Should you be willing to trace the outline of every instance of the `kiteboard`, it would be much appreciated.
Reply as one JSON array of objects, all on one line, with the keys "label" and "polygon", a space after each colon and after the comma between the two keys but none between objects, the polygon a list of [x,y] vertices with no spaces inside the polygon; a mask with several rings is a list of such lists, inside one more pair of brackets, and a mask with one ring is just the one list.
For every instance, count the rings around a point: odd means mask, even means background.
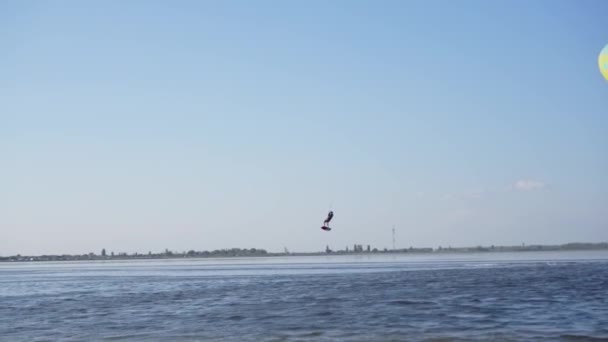
[{"label": "kiteboard", "polygon": [[327,226],[323,226],[320,228],[326,231],[330,231],[331,229],[331,228]]}]

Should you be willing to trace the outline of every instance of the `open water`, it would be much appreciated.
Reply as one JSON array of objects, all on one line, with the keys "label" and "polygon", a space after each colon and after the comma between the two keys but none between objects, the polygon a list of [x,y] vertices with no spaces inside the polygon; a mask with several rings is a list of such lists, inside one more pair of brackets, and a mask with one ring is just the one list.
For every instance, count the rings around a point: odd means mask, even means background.
[{"label": "open water", "polygon": [[245,258],[144,261],[10,263],[0,264],[0,341],[355,341],[482,340],[608,340],[608,251],[542,253],[544,252],[435,255],[389,255]]}]

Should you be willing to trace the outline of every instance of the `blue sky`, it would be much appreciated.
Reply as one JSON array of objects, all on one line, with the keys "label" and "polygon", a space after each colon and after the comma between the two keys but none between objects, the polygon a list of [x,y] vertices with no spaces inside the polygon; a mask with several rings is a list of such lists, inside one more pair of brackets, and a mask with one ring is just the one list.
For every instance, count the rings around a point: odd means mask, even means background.
[{"label": "blue sky", "polygon": [[[391,246],[391,226],[396,225],[398,247],[493,244],[550,243],[608,241],[608,85],[598,72],[597,55],[608,42],[605,1],[443,1],[140,1],[39,2],[2,1],[0,9],[0,255],[99,252],[103,247],[116,253],[242,247],[310,251],[364,244],[382,248]],[[331,234],[318,229],[330,207],[336,212]]]}]

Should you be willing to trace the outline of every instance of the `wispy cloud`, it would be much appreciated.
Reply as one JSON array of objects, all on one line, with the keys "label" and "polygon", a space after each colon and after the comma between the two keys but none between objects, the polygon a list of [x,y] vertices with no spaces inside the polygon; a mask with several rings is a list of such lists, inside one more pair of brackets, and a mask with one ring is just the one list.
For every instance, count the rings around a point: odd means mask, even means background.
[{"label": "wispy cloud", "polygon": [[440,197],[444,200],[482,200],[508,193],[511,191],[530,191],[541,190],[547,188],[548,184],[542,181],[533,179],[520,179],[509,185],[505,185],[498,187],[491,187],[473,190],[444,194]]},{"label": "wispy cloud", "polygon": [[513,188],[519,191],[526,191],[539,190],[544,188],[548,185],[547,184],[541,181],[536,180],[522,179],[523,180],[518,180],[513,184]]}]

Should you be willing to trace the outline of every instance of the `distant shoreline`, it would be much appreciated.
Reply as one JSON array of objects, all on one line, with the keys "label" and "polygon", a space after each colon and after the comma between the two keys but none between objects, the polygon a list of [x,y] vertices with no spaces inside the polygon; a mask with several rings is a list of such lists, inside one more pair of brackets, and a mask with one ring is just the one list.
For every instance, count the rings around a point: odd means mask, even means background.
[{"label": "distant shoreline", "polygon": [[366,249],[361,245],[354,245],[353,249],[347,248],[343,250],[334,251],[327,246],[325,252],[294,252],[270,253],[263,249],[243,249],[237,248],[208,251],[191,251],[178,253],[167,250],[162,253],[155,253],[149,252],[145,254],[136,253],[132,254],[122,253],[115,254],[111,251],[108,255],[104,249],[99,255],[93,253],[78,255],[53,255],[25,256],[19,255],[4,257],[0,257],[0,262],[29,262],[62,261],[124,260],[156,260],[160,259],[209,258],[268,257],[338,255],[364,255],[411,254],[478,253],[530,252],[547,251],[577,251],[608,250],[608,242],[600,243],[570,243],[559,245],[534,245],[508,246],[493,246],[459,247],[417,248],[412,247],[403,249],[387,249],[379,250],[368,245]]}]

